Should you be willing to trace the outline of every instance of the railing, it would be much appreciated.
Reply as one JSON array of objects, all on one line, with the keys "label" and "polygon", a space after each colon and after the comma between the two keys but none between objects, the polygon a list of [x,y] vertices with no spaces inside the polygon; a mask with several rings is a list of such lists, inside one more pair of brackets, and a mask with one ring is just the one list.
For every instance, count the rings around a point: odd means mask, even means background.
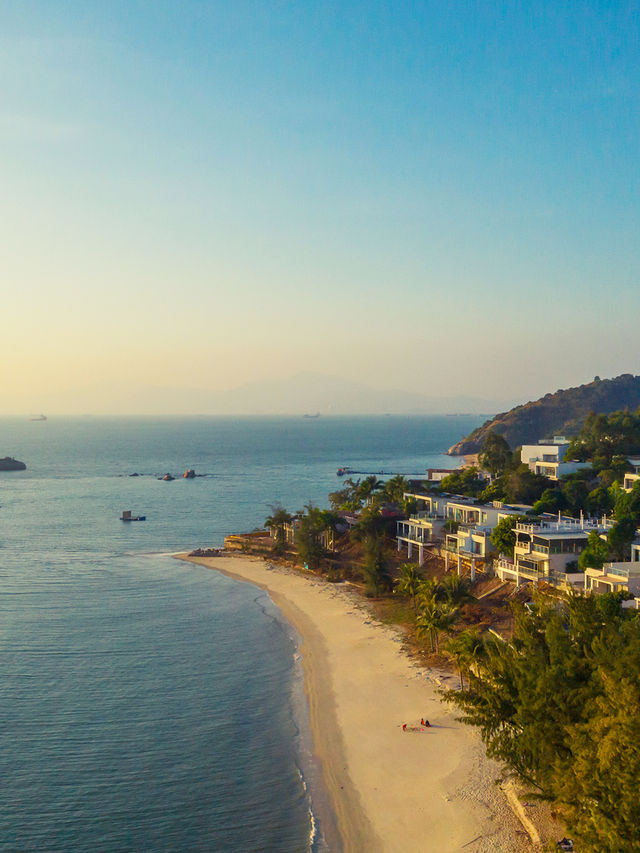
[{"label": "railing", "polygon": [[516,531],[531,534],[558,533],[563,533],[590,532],[594,530],[608,530],[614,523],[609,519],[593,520],[595,519],[569,519],[565,517],[558,521],[543,521],[535,523],[516,522]]}]

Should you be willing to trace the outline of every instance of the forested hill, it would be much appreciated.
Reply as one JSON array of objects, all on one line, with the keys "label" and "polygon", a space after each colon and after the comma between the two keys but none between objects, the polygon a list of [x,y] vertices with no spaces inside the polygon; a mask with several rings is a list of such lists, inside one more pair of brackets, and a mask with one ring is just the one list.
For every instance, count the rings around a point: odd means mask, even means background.
[{"label": "forested hill", "polygon": [[605,414],[622,409],[636,410],[640,405],[640,376],[623,374],[615,378],[602,380],[597,378],[591,383],[545,395],[538,400],[518,406],[487,421],[449,449],[449,455],[476,454],[481,448],[490,429],[502,435],[513,449],[525,444],[535,443],[540,439],[559,434],[573,436],[580,430],[588,414],[592,411]]}]

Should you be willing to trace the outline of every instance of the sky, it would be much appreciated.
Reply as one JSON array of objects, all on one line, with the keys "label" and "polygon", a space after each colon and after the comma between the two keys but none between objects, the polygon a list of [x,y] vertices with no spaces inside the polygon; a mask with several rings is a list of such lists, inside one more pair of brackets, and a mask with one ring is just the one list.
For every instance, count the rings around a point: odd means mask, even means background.
[{"label": "sky", "polygon": [[207,0],[23,0],[0,4],[0,123],[2,327],[0,333],[0,412],[37,411],[60,392],[70,412],[87,410],[87,388],[99,389],[105,410],[121,410],[120,384],[215,391],[310,371],[433,397],[459,395],[519,401],[622,372],[638,373],[640,294],[640,4],[636,2],[407,2],[403,0]]}]

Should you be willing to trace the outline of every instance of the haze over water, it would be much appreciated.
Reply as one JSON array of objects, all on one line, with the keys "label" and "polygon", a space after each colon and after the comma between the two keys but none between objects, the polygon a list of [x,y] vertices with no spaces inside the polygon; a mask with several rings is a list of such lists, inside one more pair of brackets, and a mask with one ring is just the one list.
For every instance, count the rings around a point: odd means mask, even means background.
[{"label": "haze over water", "polygon": [[[299,851],[307,848],[312,830],[309,811],[324,796],[310,755],[294,637],[264,593],[205,569],[171,560],[165,553],[223,541],[225,533],[261,526],[272,502],[280,501],[293,511],[311,500],[325,506],[327,493],[338,487],[337,466],[416,473],[452,461],[439,453],[478,423],[479,418],[386,418],[294,419],[77,419],[31,423],[16,419],[0,421],[0,455],[13,454],[28,464],[27,472],[0,474],[0,627],[3,685],[0,697],[0,739],[5,795],[0,806],[0,850],[95,851],[150,850]],[[169,471],[178,476],[189,466],[208,476],[166,483],[155,478]],[[126,525],[118,519],[124,508],[147,516],[147,521]],[[322,835],[315,835],[315,849],[324,849]]]}]

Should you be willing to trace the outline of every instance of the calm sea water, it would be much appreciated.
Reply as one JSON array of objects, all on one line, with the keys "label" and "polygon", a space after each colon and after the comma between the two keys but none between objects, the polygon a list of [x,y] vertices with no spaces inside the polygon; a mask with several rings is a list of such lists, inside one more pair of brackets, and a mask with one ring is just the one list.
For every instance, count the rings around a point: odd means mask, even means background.
[{"label": "calm sea water", "polygon": [[[54,419],[44,422],[0,419],[0,456],[14,455],[27,463],[27,472],[0,473],[0,768],[4,790],[0,803],[0,849],[4,851],[286,851],[326,850],[332,822],[313,819],[326,811],[309,740],[295,635],[263,592],[205,569],[171,560],[169,553],[202,545],[220,545],[227,533],[261,526],[273,503],[281,503],[294,511],[310,501],[326,506],[326,494],[338,487],[337,466],[416,473],[452,462],[441,452],[483,420],[466,417],[169,419]],[[156,479],[167,471],[179,476],[188,466],[207,476],[165,483]],[[123,524],[118,518],[124,508],[148,516],[145,523]]]}]

